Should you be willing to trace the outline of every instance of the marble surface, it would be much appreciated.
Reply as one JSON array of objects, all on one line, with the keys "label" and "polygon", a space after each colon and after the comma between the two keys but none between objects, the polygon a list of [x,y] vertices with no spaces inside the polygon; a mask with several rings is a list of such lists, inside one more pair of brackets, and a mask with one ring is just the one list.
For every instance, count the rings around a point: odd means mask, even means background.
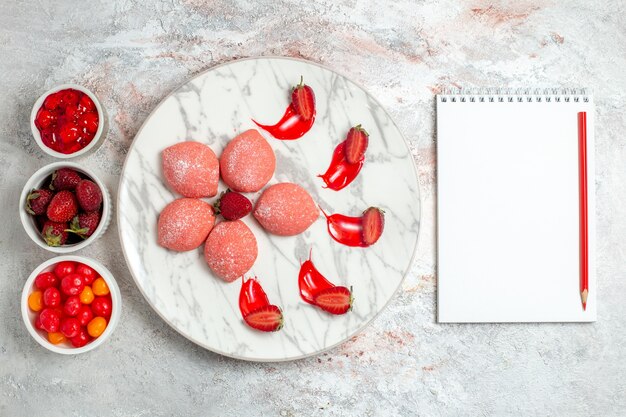
[{"label": "marble surface", "polygon": [[[346,78],[327,69],[303,60],[279,58],[238,59],[200,74],[181,87],[158,106],[142,127],[129,151],[121,178],[117,211],[121,241],[129,267],[138,286],[155,310],[182,335],[210,350],[240,359],[270,361],[297,359],[324,351],[350,338],[366,325],[389,303],[412,264],[419,233],[420,203],[415,166],[405,140],[389,116],[371,96]],[[299,140],[277,140],[265,131],[260,131],[276,154],[277,166],[269,185],[291,181],[301,185],[326,212],[358,216],[369,206],[379,207],[385,211],[385,230],[378,242],[369,248],[354,248],[338,244],[330,238],[323,214],[303,233],[292,237],[270,235],[250,215],[243,219],[258,241],[259,254],[246,277],[258,277],[271,302],[283,308],[284,326],[280,332],[268,334],[252,330],[243,323],[238,306],[241,281],[226,283],[212,273],[205,262],[202,248],[182,253],[167,250],[157,244],[156,218],[166,205],[179,196],[166,185],[161,172],[161,151],[179,141],[194,140],[207,144],[219,156],[233,136],[255,127],[253,119],[271,124],[280,119],[289,103],[289,91],[302,77],[314,89],[316,97],[316,117],[313,127]],[[352,288],[354,299],[351,313],[339,316],[331,316],[305,303],[299,296],[298,277],[301,262],[310,256],[317,267],[331,282]],[[324,182],[315,175],[325,172],[337,144],[343,141],[348,129],[360,123],[371,134],[365,163],[358,177],[347,187],[339,191],[323,188]],[[246,195],[256,202],[263,190]],[[228,188],[221,182],[219,192]]]},{"label": "marble surface", "polygon": [[[624,279],[626,172],[623,133],[626,129],[626,9],[620,0],[593,2],[578,0],[565,3],[547,0],[498,2],[468,1],[396,1],[381,14],[381,3],[349,0],[311,2],[285,1],[190,1],[133,1],[80,3],[67,1],[6,3],[0,16],[0,92],[0,164],[2,168],[0,210],[6,223],[0,235],[1,270],[0,295],[0,415],[141,416],[198,415],[464,416],[487,415],[622,416],[626,414],[626,283]],[[79,253],[102,260],[118,279],[124,301],[121,322],[107,345],[91,353],[68,359],[46,352],[30,339],[19,316],[19,292],[31,269],[52,255],[36,247],[25,235],[17,218],[17,196],[29,175],[50,160],[39,151],[30,134],[28,118],[33,101],[47,88],[62,82],[80,82],[96,91],[109,113],[110,136],[95,154],[80,159],[99,173],[114,193],[128,146],[147,115],[172,89],[207,67],[241,56],[284,55],[306,58],[332,67],[367,88],[386,108],[410,142],[412,154],[418,164],[423,214],[417,261],[391,305],[366,330],[332,352],[316,357],[283,364],[251,364],[210,353],[175,333],[145,302],[125,266],[114,221],[104,238]],[[598,253],[598,320],[595,324],[443,325],[436,324],[435,204],[436,168],[433,94],[447,87],[495,86],[585,86],[593,89],[596,106],[596,177]]]}]

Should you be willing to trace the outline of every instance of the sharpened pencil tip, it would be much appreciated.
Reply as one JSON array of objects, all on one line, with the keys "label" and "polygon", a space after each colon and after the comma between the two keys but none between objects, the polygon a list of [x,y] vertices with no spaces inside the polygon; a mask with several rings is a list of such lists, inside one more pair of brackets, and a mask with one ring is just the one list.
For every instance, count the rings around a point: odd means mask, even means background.
[{"label": "sharpened pencil tip", "polygon": [[586,311],[586,303],[581,304],[583,305],[583,310]]}]

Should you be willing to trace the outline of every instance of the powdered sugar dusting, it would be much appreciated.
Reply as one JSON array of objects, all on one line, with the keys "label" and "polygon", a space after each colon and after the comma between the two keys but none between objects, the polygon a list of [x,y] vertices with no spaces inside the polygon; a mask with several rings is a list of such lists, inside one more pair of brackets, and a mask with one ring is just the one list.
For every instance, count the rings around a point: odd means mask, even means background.
[{"label": "powdered sugar dusting", "polygon": [[276,164],[276,159],[272,148],[263,136],[256,130],[251,129],[244,132],[229,142],[222,154],[220,162],[221,166],[222,179],[231,189],[241,192],[256,192],[266,185],[271,178],[274,172]]},{"label": "powdered sugar dusting", "polygon": [[265,229],[269,232],[277,235],[288,236],[299,234],[305,231],[319,216],[319,210],[315,203],[307,191],[299,185],[291,183],[280,183],[267,188],[263,193],[257,202],[254,212],[254,216]]},{"label": "powdered sugar dusting", "polygon": [[182,142],[166,148],[162,153],[163,172],[166,180],[170,187],[183,196],[196,198],[205,197],[211,197],[216,195],[219,179],[219,162],[214,152],[207,146],[198,142]]},{"label": "powdered sugar dusting", "polygon": [[172,250],[179,251],[187,251],[196,248],[202,244],[213,227],[215,220],[213,209],[209,204],[201,200],[188,198],[183,198],[174,201],[166,206],[160,214],[158,222],[158,239],[159,245]]},{"label": "powdered sugar dusting", "polygon": [[217,224],[207,239],[204,252],[206,261],[208,265],[217,276],[228,282],[232,282],[243,275],[251,268],[255,261],[258,253],[257,242],[255,237],[251,230],[241,220],[235,221],[225,221]]}]

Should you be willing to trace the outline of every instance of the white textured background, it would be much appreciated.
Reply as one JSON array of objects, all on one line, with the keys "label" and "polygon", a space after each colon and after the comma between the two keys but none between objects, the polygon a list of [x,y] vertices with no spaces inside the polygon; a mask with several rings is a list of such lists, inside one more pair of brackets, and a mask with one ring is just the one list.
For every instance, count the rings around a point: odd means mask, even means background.
[{"label": "white textured background", "polygon": [[[626,219],[623,207],[626,200],[626,7],[622,1],[414,1],[243,1],[59,1],[4,1],[0,13],[0,220],[0,416],[147,416],[196,415],[465,416],[552,415],[575,416],[626,416],[626,286],[625,281]],[[423,217],[418,259],[400,294],[368,330],[326,355],[285,364],[252,364],[223,358],[194,346],[164,324],[141,297],[123,263],[115,223],[101,240],[80,253],[103,261],[118,278],[125,304],[120,325],[106,346],[79,357],[62,357],[40,349],[25,331],[19,313],[19,296],[24,280],[35,266],[52,256],[29,241],[17,218],[17,199],[24,182],[37,168],[52,161],[41,153],[31,137],[28,120],[33,101],[46,89],[63,82],[83,83],[96,92],[109,112],[110,133],[98,152],[81,160],[102,175],[113,193],[129,143],[151,109],[175,87],[203,69],[235,58],[262,55],[286,55],[306,58],[327,65],[360,83],[385,105],[409,140],[419,169],[423,203]],[[585,86],[593,89],[597,106],[596,190],[598,202],[598,322],[590,325],[436,325],[434,94],[444,87],[495,86]]]}]

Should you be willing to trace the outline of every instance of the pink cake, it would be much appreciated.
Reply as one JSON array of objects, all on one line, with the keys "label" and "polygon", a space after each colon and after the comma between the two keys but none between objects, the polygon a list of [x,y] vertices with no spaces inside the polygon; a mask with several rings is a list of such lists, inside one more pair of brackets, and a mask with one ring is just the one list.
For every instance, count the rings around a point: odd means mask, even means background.
[{"label": "pink cake", "polygon": [[266,185],[271,178],[275,170],[276,160],[274,153],[270,145],[257,130],[251,129],[242,133],[229,142],[223,152],[220,159],[220,168],[223,181],[227,184],[230,189],[240,192],[256,192]]},{"label": "pink cake", "polygon": [[176,144],[165,149],[162,153],[162,159],[163,171],[166,181],[171,188],[178,193],[186,197],[194,198],[207,197],[211,197],[216,196],[219,179],[219,162],[215,154],[207,145],[198,142],[189,141]]},{"label": "pink cake", "polygon": [[271,186],[264,191],[256,204],[253,214],[266,231],[277,235],[288,236],[300,234],[306,230],[319,216],[319,210],[315,203],[307,191],[300,186],[292,183],[280,183]]},{"label": "pink cake", "polygon": [[167,205],[160,214],[158,221],[158,243],[163,247],[176,251],[187,251],[198,247],[205,241],[215,222],[214,212],[212,206],[202,200],[187,198],[182,198],[174,201]]},{"label": "pink cake", "polygon": [[227,282],[232,282],[247,272],[255,262],[258,252],[256,239],[254,235],[247,225],[239,220],[234,221],[224,221],[217,224],[209,235],[205,245],[204,254],[207,263],[215,275]]}]

